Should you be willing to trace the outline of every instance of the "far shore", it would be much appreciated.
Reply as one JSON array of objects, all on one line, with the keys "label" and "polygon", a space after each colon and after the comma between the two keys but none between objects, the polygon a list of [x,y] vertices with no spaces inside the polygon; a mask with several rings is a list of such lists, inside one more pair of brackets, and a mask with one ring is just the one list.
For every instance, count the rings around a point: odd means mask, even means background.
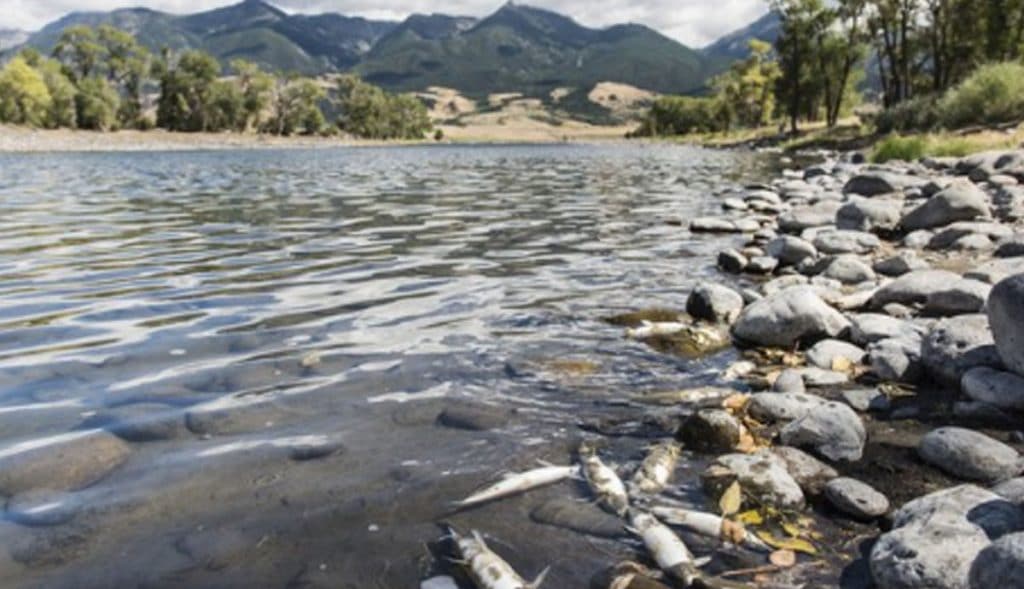
[{"label": "far shore", "polygon": [[572,127],[564,129],[553,126],[543,129],[532,127],[487,125],[482,127],[441,127],[445,137],[440,143],[431,139],[420,141],[388,141],[366,140],[349,137],[292,136],[284,137],[251,133],[179,133],[162,130],[101,132],[62,129],[46,130],[0,125],[0,153],[94,152],[148,151],[234,150],[245,149],[322,149],[320,148],[483,143],[503,144],[564,143],[583,142],[587,143],[623,141],[628,127]]}]

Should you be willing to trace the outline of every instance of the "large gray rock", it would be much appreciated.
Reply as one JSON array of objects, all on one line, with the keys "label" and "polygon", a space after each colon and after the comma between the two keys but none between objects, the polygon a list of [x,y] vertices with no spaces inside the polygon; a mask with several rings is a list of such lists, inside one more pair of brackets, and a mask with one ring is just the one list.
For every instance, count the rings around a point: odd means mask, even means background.
[{"label": "large gray rock", "polygon": [[778,222],[781,230],[790,233],[798,233],[810,228],[829,226],[833,224],[841,203],[834,201],[823,201],[814,205],[797,207],[779,217]]},{"label": "large gray rock", "polygon": [[840,358],[848,360],[854,364],[860,364],[866,358],[866,351],[852,344],[840,340],[826,339],[817,343],[807,352],[806,356],[809,363],[826,370],[832,370],[835,362]]},{"label": "large gray rock", "polygon": [[718,267],[724,271],[734,274],[739,274],[749,265],[749,259],[737,250],[733,249],[728,249],[719,253],[718,260]]},{"label": "large gray rock", "polygon": [[851,324],[851,340],[858,345],[863,346],[882,340],[916,335],[921,338],[927,331],[921,329],[914,323],[887,315],[874,313],[863,313],[850,316]]},{"label": "large gray rock", "polygon": [[860,231],[891,231],[897,228],[901,219],[903,203],[901,200],[889,199],[872,199],[851,197],[849,201],[841,207],[837,214],[836,220],[837,228],[842,229]]},{"label": "large gray rock", "polygon": [[825,485],[831,480],[839,476],[835,469],[807,453],[796,448],[785,446],[775,446],[772,451],[784,464],[788,472],[797,482],[806,495],[815,496],[820,495],[824,490]]},{"label": "large gray rock", "polygon": [[860,417],[849,407],[844,404],[833,402],[829,402],[812,409],[802,417],[784,427],[780,434],[781,441],[786,445],[810,449],[832,461],[857,461],[862,457],[866,438],[866,431]]},{"label": "large gray rock", "polygon": [[884,381],[911,383],[917,382],[922,373],[921,354],[922,340],[915,333],[911,332],[904,336],[899,336],[878,341],[868,346],[868,361],[874,374]]},{"label": "large gray rock", "polygon": [[901,226],[908,231],[941,227],[959,221],[967,221],[991,217],[987,196],[981,189],[969,182],[959,181],[934,196],[904,216],[901,222]]},{"label": "large gray rock", "polygon": [[890,303],[898,303],[907,305],[916,304],[924,304],[933,293],[939,292],[962,278],[958,275],[952,272],[941,270],[922,270],[908,273],[881,288],[873,297],[872,304],[875,308],[880,308]]},{"label": "large gray rock", "polygon": [[969,580],[971,589],[995,589],[1019,586],[1024,580],[1024,533],[1016,533],[1001,537],[980,552],[971,567]]},{"label": "large gray rock", "polygon": [[929,295],[925,305],[925,311],[931,315],[947,316],[976,313],[982,312],[992,289],[991,285],[980,281],[968,279],[960,279]]},{"label": "large gray rock", "polygon": [[981,433],[969,429],[954,427],[944,427],[933,431],[923,437],[917,450],[923,460],[955,477],[965,480],[991,483],[1007,480],[1020,474],[1024,465],[1020,456],[1014,449]]},{"label": "large gray rock", "polygon": [[936,588],[967,589],[971,566],[978,554],[990,544],[990,539],[1020,529],[1024,524],[1021,510],[1015,505],[990,492],[972,485],[965,485],[927,495],[909,502],[893,514],[893,530],[881,536],[872,549],[869,560],[875,586],[896,589],[932,589]]},{"label": "large gray rock", "polygon": [[1019,233],[1003,238],[998,244],[995,252],[995,256],[1003,258],[1018,257],[1024,256],[1024,233]]},{"label": "large gray rock", "polygon": [[895,277],[902,276],[911,272],[930,269],[928,263],[920,259],[912,252],[904,252],[876,263],[873,268],[877,272],[886,276]]},{"label": "large gray rock", "polygon": [[691,293],[687,301],[686,310],[690,315],[697,319],[718,322],[733,322],[744,307],[743,297],[737,292],[727,287],[711,283],[705,282],[697,285]]},{"label": "large gray rock", "polygon": [[991,284],[996,284],[1006,279],[1018,274],[1024,274],[1024,257],[996,259],[985,262],[966,271],[963,277],[982,281]]},{"label": "large gray rock", "polygon": [[996,285],[991,292],[988,304],[988,316],[996,346],[1003,362],[1008,369],[1020,375],[1024,375],[1024,273],[1006,279]]},{"label": "large gray rock", "polygon": [[870,197],[899,192],[909,188],[925,185],[926,180],[918,177],[884,171],[869,171],[855,176],[849,180],[842,190],[846,194],[854,194],[866,197]]},{"label": "large gray rock", "polygon": [[702,474],[702,480],[706,491],[716,500],[734,482],[739,482],[745,493],[766,504],[786,508],[799,508],[804,506],[805,498],[799,485],[786,469],[784,462],[769,451],[763,450],[754,454],[729,454],[718,457]]},{"label": "large gray rock", "polygon": [[0,458],[0,494],[8,496],[43,489],[58,491],[70,491],[87,487],[101,480],[125,461],[131,452],[127,444],[112,434],[100,431],[83,431],[56,436],[25,447],[19,451],[9,448]]},{"label": "large gray rock", "polygon": [[789,421],[801,418],[815,408],[822,405],[826,402],[822,397],[801,393],[758,393],[751,396],[747,409],[750,415],[756,419],[767,422]]},{"label": "large gray rock", "polygon": [[965,372],[961,382],[961,389],[965,395],[976,401],[1004,409],[1024,411],[1024,378],[1013,373],[1005,372],[986,367],[978,367]]},{"label": "large gray rock", "polygon": [[1002,365],[989,328],[988,321],[984,315],[962,315],[940,321],[923,340],[921,352],[922,362],[929,375],[942,384],[958,387],[965,373],[972,368],[983,366],[998,368]]},{"label": "large gray rock", "polygon": [[811,341],[825,337],[838,337],[849,329],[850,323],[843,315],[823,301],[810,287],[795,287],[772,295],[745,308],[733,326],[733,335],[741,341],[762,346],[792,347],[798,343]]},{"label": "large gray rock", "polygon": [[857,519],[868,520],[880,517],[889,511],[890,505],[888,498],[869,485],[855,479],[844,477],[832,479],[825,487],[825,495],[831,504],[840,511]]},{"label": "large gray rock", "polygon": [[772,385],[772,391],[779,393],[806,393],[806,388],[802,375],[798,371],[791,369],[786,369],[780,373]]},{"label": "large gray rock", "polygon": [[770,256],[777,258],[782,265],[796,265],[808,258],[815,258],[817,255],[817,251],[814,245],[797,237],[791,236],[780,236],[768,244],[766,248],[766,253]]},{"label": "large gray rock", "polygon": [[834,231],[823,231],[816,236],[813,243],[819,252],[826,254],[863,254],[868,253],[880,247],[881,243],[878,237],[870,233],[846,230],[836,230]]},{"label": "large gray rock", "polygon": [[875,273],[870,266],[855,255],[837,255],[829,261],[822,275],[822,276],[836,280],[844,284],[858,284],[863,282],[872,281],[876,279]]}]

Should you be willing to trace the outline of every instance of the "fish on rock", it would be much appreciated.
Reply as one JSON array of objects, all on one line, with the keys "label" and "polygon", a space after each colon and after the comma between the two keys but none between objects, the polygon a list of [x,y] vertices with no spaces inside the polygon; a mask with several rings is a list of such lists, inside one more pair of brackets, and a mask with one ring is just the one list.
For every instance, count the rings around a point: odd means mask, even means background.
[{"label": "fish on rock", "polygon": [[504,560],[489,548],[480,533],[474,530],[467,536],[461,535],[452,528],[448,528],[448,537],[454,541],[458,551],[458,563],[464,567],[477,589],[538,589],[541,585],[549,570],[548,568],[541,572],[533,582],[527,582]]},{"label": "fish on rock", "polygon": [[632,482],[633,488],[642,493],[649,494],[657,494],[664,490],[670,481],[681,453],[681,447],[677,442],[667,441],[653,447],[643,461],[633,477]]},{"label": "fish on rock", "polygon": [[561,466],[545,464],[539,468],[519,473],[506,473],[501,480],[453,504],[454,508],[461,509],[477,505],[498,499],[526,492],[541,487],[553,484],[579,475],[580,469],[578,465],[568,466]]},{"label": "fish on rock", "polygon": [[629,511],[629,500],[625,484],[612,468],[604,464],[597,455],[595,450],[587,444],[582,444],[579,450],[582,471],[585,479],[598,504],[608,511],[624,518]]}]

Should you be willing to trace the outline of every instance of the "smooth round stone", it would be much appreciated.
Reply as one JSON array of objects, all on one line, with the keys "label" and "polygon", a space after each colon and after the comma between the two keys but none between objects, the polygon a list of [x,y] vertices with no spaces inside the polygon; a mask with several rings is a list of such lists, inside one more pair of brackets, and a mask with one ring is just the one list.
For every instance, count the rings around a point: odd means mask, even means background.
[{"label": "smooth round stone", "polygon": [[726,452],[735,448],[740,441],[743,428],[739,421],[730,412],[720,409],[704,409],[687,418],[681,427],[678,436],[685,446],[701,452]]},{"label": "smooth round stone", "polygon": [[863,423],[857,413],[844,404],[828,402],[811,409],[806,415],[784,427],[780,433],[780,439],[785,445],[810,449],[832,461],[856,461],[862,458],[867,436]]},{"label": "smooth round stone", "polygon": [[131,453],[130,447],[123,441],[110,433],[101,431],[84,431],[54,436],[29,449],[0,458],[0,494],[11,496],[38,489],[50,489],[68,491],[87,487],[99,481],[127,460]]},{"label": "smooth round stone", "polygon": [[776,446],[771,451],[783,461],[788,472],[797,482],[805,494],[815,496],[820,495],[829,481],[839,476],[835,469],[807,453],[796,448],[785,446]]},{"label": "smooth round stone", "polygon": [[967,371],[961,381],[961,390],[972,399],[1004,409],[1017,410],[1024,410],[1024,378],[1013,373],[1005,372],[986,367],[979,367]]},{"label": "smooth round stone", "polygon": [[943,320],[935,325],[923,341],[921,351],[922,363],[932,377],[940,383],[952,386],[958,386],[967,371],[980,366],[997,367],[1001,364],[998,351],[993,341],[993,336],[989,329],[989,320],[982,314],[967,314]]},{"label": "smooth round stone", "polygon": [[990,483],[1008,480],[1020,474],[1024,467],[1024,463],[1016,450],[979,432],[959,427],[943,427],[933,431],[923,437],[918,448],[918,453],[924,461],[960,479]]},{"label": "smooth round stone", "polygon": [[891,403],[888,397],[878,389],[855,389],[851,390],[847,390],[842,393],[843,400],[854,409],[861,412],[874,411],[884,412],[890,409]]},{"label": "smooth round stone", "polygon": [[739,274],[748,266],[749,262],[748,258],[738,251],[734,249],[730,249],[721,252],[718,257],[718,267],[727,272],[734,274]]},{"label": "smooth round stone", "polygon": [[744,271],[755,274],[770,274],[778,267],[779,261],[775,258],[768,256],[760,256],[750,260]]},{"label": "smooth round stone", "polygon": [[866,356],[866,351],[854,345],[841,340],[827,339],[816,343],[806,354],[808,361],[815,366],[827,370],[831,370],[837,361],[841,359],[846,360],[855,365],[862,363]]},{"label": "smooth round stone", "polygon": [[857,519],[869,520],[880,517],[889,511],[890,505],[889,499],[869,485],[855,479],[844,477],[831,480],[825,485],[825,495],[832,505],[842,512]]},{"label": "smooth round stone", "polygon": [[988,302],[988,316],[996,346],[1004,364],[1013,372],[1024,377],[1024,273],[1002,281],[993,288]]},{"label": "smooth round stone", "polygon": [[802,376],[798,371],[791,369],[787,369],[779,374],[772,386],[772,391],[780,393],[806,393],[806,387]]},{"label": "smooth round stone", "polygon": [[144,442],[176,439],[187,432],[183,412],[167,405],[151,403],[139,403],[116,408],[96,414],[83,423],[83,428],[96,427],[105,429],[129,442]]},{"label": "smooth round stone", "polygon": [[345,448],[341,441],[341,437],[337,435],[327,435],[323,436],[309,436],[308,439],[303,439],[293,443],[288,446],[289,454],[292,459],[298,461],[305,461],[318,459],[343,452]]},{"label": "smooth round stone", "polygon": [[28,526],[53,526],[63,524],[73,519],[82,506],[75,494],[43,489],[20,494],[8,500],[6,507],[6,516],[17,523]]}]

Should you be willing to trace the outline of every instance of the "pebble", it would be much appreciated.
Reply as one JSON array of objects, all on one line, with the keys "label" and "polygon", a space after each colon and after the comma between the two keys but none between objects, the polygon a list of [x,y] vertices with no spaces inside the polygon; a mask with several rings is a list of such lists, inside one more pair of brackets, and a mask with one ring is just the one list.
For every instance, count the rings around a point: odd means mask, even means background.
[{"label": "pebble", "polygon": [[933,431],[923,437],[918,447],[918,453],[924,461],[954,476],[963,480],[993,483],[1007,480],[1017,476],[1024,468],[1024,463],[1016,450],[979,432],[959,427],[943,427]]},{"label": "pebble", "polygon": [[911,252],[903,252],[876,263],[873,268],[877,272],[886,276],[895,277],[901,276],[911,272],[930,269],[928,263],[922,260]]},{"label": "pebble", "polygon": [[788,472],[797,482],[806,495],[817,496],[822,494],[827,483],[831,480],[840,476],[835,469],[807,453],[799,449],[787,446],[777,446],[771,449],[775,455],[783,461]]},{"label": "pebble", "polygon": [[887,412],[891,407],[891,403],[888,397],[884,393],[877,389],[851,389],[842,392],[842,398],[852,409],[862,412]]},{"label": "pebble", "polygon": [[727,287],[711,283],[705,282],[697,285],[691,293],[687,301],[686,310],[693,318],[710,321],[730,323],[736,319],[744,306],[743,297],[737,292]]},{"label": "pebble", "polygon": [[855,479],[844,477],[832,479],[825,487],[824,494],[831,504],[840,511],[857,519],[870,520],[883,516],[890,510],[890,504],[888,498],[869,485]]},{"label": "pebble", "polygon": [[738,274],[742,272],[749,264],[749,259],[735,249],[730,249],[721,252],[718,257],[718,267],[729,273]]},{"label": "pebble", "polygon": [[784,265],[793,266],[799,264],[806,259],[812,259],[817,257],[818,253],[814,245],[804,240],[797,237],[787,235],[779,237],[769,243],[766,249],[766,254],[779,260],[780,264]]},{"label": "pebble", "polygon": [[767,422],[788,421],[799,419],[816,407],[826,403],[821,397],[799,393],[758,393],[751,396],[747,409],[749,414],[756,419]]},{"label": "pebble", "polygon": [[802,375],[797,371],[793,369],[786,369],[780,373],[772,385],[772,391],[782,393],[806,393],[806,387]]},{"label": "pebble", "polygon": [[977,367],[967,371],[961,381],[961,389],[965,395],[976,401],[991,405],[1003,409],[1024,411],[1024,378],[1013,373],[1005,372],[986,367]]},{"label": "pebble", "polygon": [[18,494],[10,499],[6,505],[6,516],[17,523],[28,526],[54,526],[64,524],[72,520],[82,507],[79,499],[75,494],[47,489],[40,489]]},{"label": "pebble", "polygon": [[806,356],[809,363],[822,369],[831,370],[837,361],[846,360],[856,365],[862,363],[866,356],[866,351],[854,345],[841,340],[827,339],[819,342],[806,352]]}]

